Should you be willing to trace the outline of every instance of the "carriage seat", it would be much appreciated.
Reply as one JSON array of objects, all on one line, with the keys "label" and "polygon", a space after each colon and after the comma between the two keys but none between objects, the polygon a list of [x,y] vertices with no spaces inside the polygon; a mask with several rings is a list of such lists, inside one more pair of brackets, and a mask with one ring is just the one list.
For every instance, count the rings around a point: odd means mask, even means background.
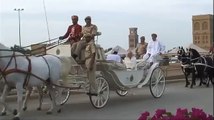
[{"label": "carriage seat", "polygon": [[100,60],[102,61],[98,60],[97,61],[97,69],[99,70],[100,68],[101,72],[103,70],[126,70],[126,66],[124,64],[117,62],[116,62],[112,60]]}]

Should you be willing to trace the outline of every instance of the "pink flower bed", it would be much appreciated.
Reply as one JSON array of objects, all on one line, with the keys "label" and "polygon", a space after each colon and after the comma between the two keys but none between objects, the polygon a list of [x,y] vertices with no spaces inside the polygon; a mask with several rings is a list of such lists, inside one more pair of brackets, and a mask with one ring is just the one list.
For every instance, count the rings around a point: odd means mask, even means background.
[{"label": "pink flower bed", "polygon": [[147,112],[142,113],[140,117],[139,116],[138,120],[214,120],[214,117],[211,115],[206,114],[202,109],[194,108],[192,108],[192,111],[187,111],[189,110],[185,109],[178,108],[176,114],[174,115],[170,112],[168,112],[164,109],[157,109],[154,115],[152,116],[150,116],[150,113],[146,111]]}]

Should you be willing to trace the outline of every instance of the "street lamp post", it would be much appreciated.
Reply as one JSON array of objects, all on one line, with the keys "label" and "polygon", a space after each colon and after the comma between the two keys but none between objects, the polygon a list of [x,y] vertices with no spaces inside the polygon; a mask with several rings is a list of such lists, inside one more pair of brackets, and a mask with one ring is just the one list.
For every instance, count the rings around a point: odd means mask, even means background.
[{"label": "street lamp post", "polygon": [[18,12],[19,28],[19,44],[21,48],[21,29],[20,20],[21,22],[20,17],[20,12],[24,10],[23,8],[18,8],[17,10],[16,8],[13,10]]}]

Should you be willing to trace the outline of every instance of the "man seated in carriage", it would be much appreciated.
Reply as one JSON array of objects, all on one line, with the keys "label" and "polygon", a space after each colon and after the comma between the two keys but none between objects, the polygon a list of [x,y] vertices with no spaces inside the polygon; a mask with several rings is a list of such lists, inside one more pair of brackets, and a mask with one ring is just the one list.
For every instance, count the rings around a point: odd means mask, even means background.
[{"label": "man seated in carriage", "polygon": [[140,38],[141,42],[137,48],[135,52],[136,52],[136,58],[139,59],[143,58],[143,57],[146,53],[147,49],[146,51],[148,43],[145,42],[145,36],[143,36]]},{"label": "man seated in carriage", "polygon": [[86,40],[86,35],[90,34],[91,36],[92,42],[94,42],[95,37],[98,33],[97,30],[97,26],[91,23],[91,17],[89,16],[88,15],[85,19],[86,24],[87,25],[83,26],[81,34],[82,38],[79,42],[76,43],[73,50],[72,49],[72,53],[71,53],[73,58],[76,59],[78,57],[79,59],[83,59],[81,57],[81,55],[82,50],[84,50],[87,43]]},{"label": "man seated in carriage", "polygon": [[155,62],[157,62],[157,57],[163,53],[165,49],[165,48],[161,43],[158,39],[157,41],[157,34],[153,33],[154,34],[151,34],[152,39],[153,40],[149,41],[147,48],[147,52],[145,56],[144,54],[143,60],[144,59],[150,58],[147,60],[150,62],[150,66]]},{"label": "man seated in carriage", "polygon": [[75,50],[76,44],[79,40],[80,41],[81,38],[82,26],[78,24],[78,16],[76,15],[74,15],[71,17],[72,21],[72,25],[69,26],[67,30],[67,31],[64,36],[61,36],[60,35],[59,40],[62,40],[67,38],[69,39],[65,42],[71,45],[71,52]]},{"label": "man seated in carriage", "polygon": [[111,54],[108,54],[106,60],[111,60],[117,62],[121,62],[121,58],[118,54],[118,49],[113,49]]},{"label": "man seated in carriage", "polygon": [[132,51],[128,51],[128,52],[123,62],[124,62],[125,65],[127,69],[132,70],[136,68],[136,63],[137,63],[136,58],[133,54]]}]

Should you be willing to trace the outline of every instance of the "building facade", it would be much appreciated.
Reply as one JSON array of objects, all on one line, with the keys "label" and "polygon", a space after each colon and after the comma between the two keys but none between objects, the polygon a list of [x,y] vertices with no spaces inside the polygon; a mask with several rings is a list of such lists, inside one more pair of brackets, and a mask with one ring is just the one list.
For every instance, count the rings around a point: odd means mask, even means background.
[{"label": "building facade", "polygon": [[133,27],[134,28],[129,28],[130,33],[129,34],[129,50],[132,50],[136,48],[138,43],[138,39],[137,28]]},{"label": "building facade", "polygon": [[194,44],[206,50],[209,50],[214,43],[213,36],[213,15],[209,14],[205,15],[198,15],[192,16],[192,26],[193,42]]}]

